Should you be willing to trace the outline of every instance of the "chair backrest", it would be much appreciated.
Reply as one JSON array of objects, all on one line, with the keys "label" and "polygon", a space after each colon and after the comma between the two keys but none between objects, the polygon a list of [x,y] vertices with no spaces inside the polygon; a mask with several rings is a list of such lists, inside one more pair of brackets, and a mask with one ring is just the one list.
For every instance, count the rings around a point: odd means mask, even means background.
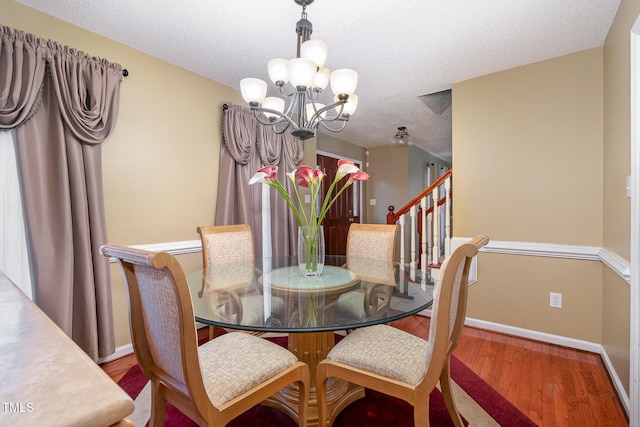
[{"label": "chair backrest", "polygon": [[[254,243],[251,229],[248,224],[239,224],[235,225],[215,226],[200,226],[196,228],[201,238],[203,258],[203,268],[209,268],[210,266],[237,261],[249,260],[254,258]],[[233,247],[233,251],[228,249]]]},{"label": "chair backrest", "polygon": [[462,332],[466,315],[469,270],[473,259],[479,249],[488,243],[488,237],[480,235],[457,248],[441,265],[439,278],[434,289],[434,301],[430,323],[429,341],[431,361],[438,360],[444,361],[447,356],[453,351]]},{"label": "chair backrest", "polygon": [[99,248],[102,254],[117,259],[122,269],[129,292],[130,324],[133,346],[139,365],[147,377],[152,380],[156,379],[173,389],[179,391],[199,407],[200,396],[206,396],[197,351],[197,335],[190,293],[183,270],[178,262],[172,255],[162,252],[157,253],[116,245],[108,244]]},{"label": "chair backrest", "polygon": [[353,223],[348,230],[346,256],[350,257],[380,260],[387,260],[393,263],[395,252],[396,235],[398,226],[394,224],[368,224]]}]

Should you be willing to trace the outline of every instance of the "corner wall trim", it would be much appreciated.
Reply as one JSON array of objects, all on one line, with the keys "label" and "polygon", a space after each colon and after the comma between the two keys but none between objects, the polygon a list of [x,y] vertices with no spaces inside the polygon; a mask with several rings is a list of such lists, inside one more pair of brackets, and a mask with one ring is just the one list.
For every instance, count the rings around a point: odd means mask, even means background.
[{"label": "corner wall trim", "polygon": [[631,284],[630,269],[630,262],[626,260],[614,252],[606,248],[601,248],[599,252],[599,256],[601,261],[623,278],[627,283]]}]

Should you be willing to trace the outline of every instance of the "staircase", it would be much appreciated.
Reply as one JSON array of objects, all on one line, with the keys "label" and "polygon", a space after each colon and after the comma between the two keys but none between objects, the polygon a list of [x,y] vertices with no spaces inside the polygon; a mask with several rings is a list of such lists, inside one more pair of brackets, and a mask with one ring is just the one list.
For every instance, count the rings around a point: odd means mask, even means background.
[{"label": "staircase", "polygon": [[387,224],[399,224],[399,236],[400,264],[413,280],[417,279],[424,282],[430,282],[437,279],[440,266],[442,262],[451,252],[452,184],[452,170],[450,169],[405,205],[396,211],[394,206],[388,206]]}]

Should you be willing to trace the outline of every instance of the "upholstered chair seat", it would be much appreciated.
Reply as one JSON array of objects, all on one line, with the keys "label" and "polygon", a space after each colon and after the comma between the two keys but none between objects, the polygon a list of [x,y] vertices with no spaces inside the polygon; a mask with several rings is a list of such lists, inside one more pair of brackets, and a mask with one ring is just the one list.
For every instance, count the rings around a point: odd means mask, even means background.
[{"label": "upholstered chair seat", "polygon": [[213,374],[203,377],[204,385],[208,396],[214,406],[220,407],[258,385],[268,380],[278,373],[295,365],[298,361],[296,357],[286,349],[266,340],[258,339],[251,335],[235,332],[231,332],[222,335],[204,344],[198,348],[198,354],[202,371]]}]

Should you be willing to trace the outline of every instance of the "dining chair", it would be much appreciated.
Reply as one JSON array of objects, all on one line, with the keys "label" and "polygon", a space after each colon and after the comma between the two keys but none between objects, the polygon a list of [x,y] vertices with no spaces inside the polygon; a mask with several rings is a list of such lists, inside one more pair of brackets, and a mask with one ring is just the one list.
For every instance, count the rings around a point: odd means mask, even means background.
[{"label": "dining chair", "polygon": [[[219,226],[197,226],[197,231],[200,236],[202,245],[203,268],[210,270],[208,276],[203,276],[203,291],[199,296],[204,297],[205,290],[216,290],[210,293],[215,296],[209,299],[213,309],[218,311],[222,317],[230,321],[233,315],[235,323],[250,325],[261,324],[265,322],[265,315],[264,298],[255,281],[255,268],[254,245],[252,230],[248,224],[238,224]],[[279,317],[284,311],[284,301],[277,297],[271,297],[271,314],[275,317]],[[209,326],[209,337],[212,338],[218,334],[215,326]],[[225,269],[233,268],[232,274],[225,274]],[[262,335],[258,332],[248,332],[255,335]]]},{"label": "dining chair", "polygon": [[394,224],[369,224],[353,223],[349,228],[347,238],[346,255],[347,259],[346,268],[355,273],[361,281],[361,288],[341,295],[336,305],[336,316],[359,320],[388,308],[392,292],[396,284],[394,262],[396,237],[398,226]]},{"label": "dining chair", "polygon": [[198,347],[194,314],[190,293],[183,270],[174,256],[164,252],[151,252],[107,243],[99,249],[103,255],[116,258],[123,272],[129,293],[130,325],[134,351],[140,367],[151,383],[152,404],[150,426],[162,426],[168,401],[200,426],[224,426],[231,420],[290,384],[297,382],[302,402],[299,408],[299,427],[306,426],[310,379],[309,368],[286,349],[262,338],[238,332],[226,333]]},{"label": "dining chair", "polygon": [[357,329],[340,341],[318,365],[316,383],[321,426],[327,426],[327,378],[339,378],[404,400],[414,406],[414,421],[416,426],[429,426],[429,395],[439,381],[447,409],[455,425],[461,427],[463,424],[452,395],[450,372],[450,355],[456,346],[461,333],[466,315],[468,276],[472,260],[480,248],[487,244],[489,240],[486,236],[480,235],[456,249],[442,264],[438,281],[434,289],[434,299],[428,341],[388,325],[378,325]]}]

